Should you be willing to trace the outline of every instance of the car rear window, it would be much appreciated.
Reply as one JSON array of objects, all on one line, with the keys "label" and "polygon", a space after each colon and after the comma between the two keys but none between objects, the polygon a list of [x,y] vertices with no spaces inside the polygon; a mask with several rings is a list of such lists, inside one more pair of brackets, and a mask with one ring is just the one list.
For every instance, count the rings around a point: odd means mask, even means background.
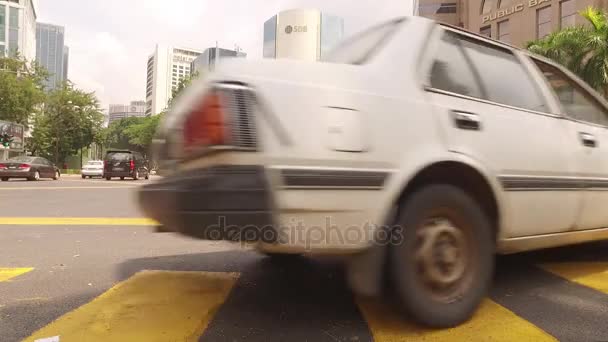
[{"label": "car rear window", "polygon": [[93,162],[88,162],[87,165],[90,166],[99,166],[103,165],[103,162],[95,161]]},{"label": "car rear window", "polygon": [[132,154],[127,152],[112,152],[108,153],[106,158],[109,160],[118,161],[127,161],[131,160],[132,156]]},{"label": "car rear window", "polygon": [[12,162],[29,163],[33,163],[35,159],[34,157],[15,157],[8,160]]},{"label": "car rear window", "polygon": [[344,64],[362,65],[368,62],[383,46],[395,33],[400,26],[406,19],[400,18],[372,28],[357,35],[347,40],[340,44],[325,57],[321,59],[324,62]]}]

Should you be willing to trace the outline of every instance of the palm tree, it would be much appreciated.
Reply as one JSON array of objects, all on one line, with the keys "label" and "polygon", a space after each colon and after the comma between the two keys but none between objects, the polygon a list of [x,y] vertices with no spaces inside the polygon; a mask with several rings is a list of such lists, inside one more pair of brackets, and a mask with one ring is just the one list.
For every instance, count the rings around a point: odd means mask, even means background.
[{"label": "palm tree", "polygon": [[594,88],[608,96],[608,14],[594,7],[589,7],[579,13],[589,24],[564,29],[553,33],[539,40],[527,43],[527,48],[532,52],[554,60],[570,69]]}]

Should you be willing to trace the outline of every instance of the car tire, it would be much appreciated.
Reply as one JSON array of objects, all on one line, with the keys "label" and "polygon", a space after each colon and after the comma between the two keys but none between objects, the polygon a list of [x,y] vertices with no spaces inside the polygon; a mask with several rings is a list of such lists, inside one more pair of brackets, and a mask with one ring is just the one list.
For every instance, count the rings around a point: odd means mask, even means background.
[{"label": "car tire", "polygon": [[33,177],[28,178],[28,181],[39,181],[40,179],[40,175],[39,171],[35,171],[35,173]]},{"label": "car tire", "polygon": [[149,180],[150,176],[148,173],[146,173],[145,180]]},{"label": "car tire", "polygon": [[59,180],[61,176],[60,172],[59,171],[55,171],[55,176],[54,174],[53,180]]},{"label": "car tire", "polygon": [[104,178],[108,181],[112,180],[111,179],[111,177],[107,176]]},{"label": "car tire", "polygon": [[1,181],[5,182],[9,180],[9,178],[7,177],[3,177],[2,176]]},{"label": "car tire", "polygon": [[126,178],[124,177],[120,177],[120,180],[124,180]]},{"label": "car tire", "polygon": [[454,327],[470,319],[488,292],[493,276],[495,254],[495,241],[492,227],[489,220],[477,202],[461,189],[450,185],[430,185],[419,190],[410,196],[400,209],[389,249],[388,269],[391,288],[403,313],[409,318],[422,325],[434,328]]},{"label": "car tire", "polygon": [[88,177],[84,175],[80,176],[83,178],[81,179],[85,179]]},{"label": "car tire", "polygon": [[133,180],[137,181],[138,179],[139,181],[139,175],[138,171],[134,171]]}]

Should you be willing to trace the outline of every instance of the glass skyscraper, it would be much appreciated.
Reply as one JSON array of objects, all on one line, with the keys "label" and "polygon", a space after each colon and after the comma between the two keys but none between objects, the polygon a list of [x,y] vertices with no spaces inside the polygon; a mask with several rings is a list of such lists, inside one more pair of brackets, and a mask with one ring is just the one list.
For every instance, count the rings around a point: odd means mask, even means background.
[{"label": "glass skyscraper", "polygon": [[50,91],[54,89],[67,79],[69,49],[64,45],[65,35],[65,31],[64,27],[50,24],[37,23],[36,30],[36,42],[37,46],[36,53],[36,61],[48,70],[50,74],[48,81],[46,83],[46,89]]}]

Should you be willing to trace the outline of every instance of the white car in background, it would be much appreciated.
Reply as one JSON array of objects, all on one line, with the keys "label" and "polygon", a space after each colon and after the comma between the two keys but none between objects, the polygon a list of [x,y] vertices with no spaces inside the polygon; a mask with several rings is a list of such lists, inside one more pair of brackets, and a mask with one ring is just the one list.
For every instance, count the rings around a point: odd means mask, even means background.
[{"label": "white car in background", "polygon": [[104,162],[102,161],[88,161],[86,165],[84,165],[81,171],[81,176],[83,179],[97,177],[103,178],[104,174]]},{"label": "white car in background", "polygon": [[608,238],[608,103],[562,66],[499,42],[422,18],[410,17],[379,25],[343,43],[321,64],[285,60],[231,61],[194,85],[175,103],[156,140],[161,164],[171,166],[164,179],[140,189],[140,202],[145,212],[169,230],[201,239],[251,242],[266,254],[338,254],[347,256],[348,277],[354,292],[377,296],[386,288],[410,319],[432,327],[450,327],[469,320],[491,286],[495,253],[514,253]]}]

